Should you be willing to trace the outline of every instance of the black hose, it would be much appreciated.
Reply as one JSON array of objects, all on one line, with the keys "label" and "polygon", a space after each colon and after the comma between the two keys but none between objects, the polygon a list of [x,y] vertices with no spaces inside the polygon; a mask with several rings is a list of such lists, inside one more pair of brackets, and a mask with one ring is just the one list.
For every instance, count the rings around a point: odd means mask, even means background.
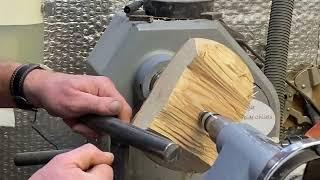
[{"label": "black hose", "polygon": [[294,6],[294,0],[272,0],[271,12],[270,16],[268,33],[267,42],[266,55],[265,68],[264,72],[266,76],[271,82],[275,88],[277,92],[280,103],[280,116],[282,121],[284,111],[285,103],[285,92],[286,88],[285,84],[287,73],[287,63],[289,43],[290,31],[291,30],[292,14]]}]

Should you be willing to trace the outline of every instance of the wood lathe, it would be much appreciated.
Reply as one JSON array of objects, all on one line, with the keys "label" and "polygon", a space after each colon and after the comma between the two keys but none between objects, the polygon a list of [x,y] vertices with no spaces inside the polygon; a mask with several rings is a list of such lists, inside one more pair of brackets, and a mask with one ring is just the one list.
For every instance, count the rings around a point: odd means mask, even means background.
[{"label": "wood lathe", "polygon": [[[167,1],[149,0],[141,3],[137,3],[127,6],[126,13],[117,13],[87,59],[89,74],[106,76],[112,79],[119,90],[133,108],[134,112],[138,112],[153,90],[157,91],[165,88],[165,81],[162,86],[156,87],[167,66],[175,56],[181,47],[189,40],[193,38],[202,38],[215,41],[223,45],[239,56],[242,61],[238,61],[246,65],[252,75],[253,81],[253,98],[250,102],[250,111],[246,112],[244,120],[242,122],[250,124],[270,137],[277,139],[279,137],[280,119],[280,106],[276,91],[271,83],[259,67],[259,63],[252,60],[247,51],[239,42],[244,41],[244,37],[240,34],[233,30],[224,23],[221,15],[214,13],[212,1],[200,0],[192,1],[188,0],[176,1]],[[152,161],[143,153],[133,148],[129,148],[129,155],[117,155],[128,158],[123,163],[122,167],[126,167],[123,173],[127,175],[127,179],[151,179],[155,178],[156,174],[163,174],[163,179],[182,179],[185,177],[189,177],[189,173],[182,171],[187,166],[201,161],[189,159],[191,161],[182,163],[184,165],[164,166],[160,166]],[[143,113],[142,116],[147,116],[134,121],[133,124],[140,128],[145,129],[149,129],[149,123],[154,121],[149,117],[154,115],[147,113]],[[207,161],[207,165],[203,164],[194,167],[200,168],[193,172],[203,171],[212,165],[215,156],[211,156]],[[202,179],[203,175],[194,173],[189,179]],[[194,112],[193,116],[197,118],[198,112]],[[166,169],[168,167],[179,171],[173,171]],[[143,4],[143,12],[138,8]],[[215,149],[212,149],[211,154],[216,153]],[[180,140],[180,145],[184,143]],[[133,173],[129,174],[129,169]],[[168,135],[173,132],[167,132]]]},{"label": "wood lathe", "polygon": [[[123,143],[126,145],[133,145],[129,148],[120,146],[110,149],[115,155],[117,165],[114,168],[116,180],[137,179],[154,179],[154,174],[163,174],[163,179],[188,179],[192,180],[211,179],[275,179],[285,179],[290,172],[299,165],[319,158],[311,148],[318,147],[319,141],[312,139],[304,140],[284,148],[274,144],[271,139],[278,141],[280,126],[280,106],[277,93],[272,83],[263,73],[261,63],[253,60],[248,54],[249,49],[242,35],[233,30],[224,23],[221,16],[213,12],[213,1],[201,0],[182,0],[178,1],[162,0],[147,0],[135,2],[125,7],[126,14],[120,13],[116,14],[109,26],[87,59],[89,74],[106,76],[112,79],[119,90],[136,112],[133,122],[134,128],[142,132],[147,131],[176,144],[183,149],[175,161],[165,161],[161,158],[153,156],[146,142],[144,146],[136,146],[136,142],[143,140],[141,135]],[[105,133],[109,133],[112,138],[111,143],[120,139],[113,130],[101,128]],[[224,115],[208,114],[203,114],[200,118],[202,129],[197,116],[203,111],[208,111]],[[225,116],[234,121],[242,123],[235,124],[225,120]],[[94,121],[99,117],[86,118],[87,122]],[[121,140],[133,138],[127,136]],[[92,125],[98,127],[99,122]],[[138,9],[143,5],[143,11]],[[255,53],[251,53],[259,58]]]}]

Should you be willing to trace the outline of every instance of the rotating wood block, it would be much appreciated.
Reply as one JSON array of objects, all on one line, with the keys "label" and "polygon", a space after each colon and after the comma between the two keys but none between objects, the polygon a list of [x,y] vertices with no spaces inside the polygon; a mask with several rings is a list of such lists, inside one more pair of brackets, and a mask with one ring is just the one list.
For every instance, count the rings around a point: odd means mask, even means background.
[{"label": "rotating wood block", "polygon": [[248,68],[239,56],[223,45],[212,40],[200,39],[197,38],[188,40],[171,61],[168,66],[161,75],[151,93],[134,118],[134,125],[145,129],[149,129],[158,133],[166,137],[179,144],[184,150],[179,160],[166,166],[172,169],[193,172],[201,172],[207,170],[214,162],[217,157],[216,147],[207,134],[199,125],[198,117],[200,112],[207,111],[218,113],[236,121],[240,121],[243,117],[252,98],[253,94],[253,78]]}]

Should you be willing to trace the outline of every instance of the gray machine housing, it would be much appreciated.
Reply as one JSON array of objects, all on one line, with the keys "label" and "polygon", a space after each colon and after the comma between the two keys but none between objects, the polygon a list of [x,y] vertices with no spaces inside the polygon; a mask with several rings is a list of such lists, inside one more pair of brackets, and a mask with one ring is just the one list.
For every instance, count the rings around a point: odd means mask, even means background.
[{"label": "gray machine housing", "polygon": [[[88,58],[88,73],[90,74],[107,76],[112,79],[118,89],[132,107],[137,111],[140,106],[139,99],[135,88],[137,84],[136,78],[142,64],[156,56],[163,57],[172,57],[187,40],[191,38],[204,38],[213,40],[225,45],[239,55],[249,68],[254,78],[255,86],[255,99],[261,101],[272,108],[275,114],[276,120],[275,126],[269,135],[271,137],[278,137],[279,133],[280,115],[278,98],[275,90],[269,80],[265,77],[263,73],[218,20],[199,19],[191,20],[173,20],[169,21],[161,20],[153,20],[152,22],[140,21],[130,21],[125,14],[120,13],[114,16],[110,24],[98,42]],[[159,179],[160,174],[162,179],[197,179],[197,176],[191,176],[180,172],[176,172],[160,167],[144,156],[144,154],[131,148],[129,158],[129,179]]]},{"label": "gray machine housing", "polygon": [[[301,175],[303,174],[303,179],[307,180],[320,178],[319,172],[313,172],[310,178],[310,171],[317,169],[320,156],[319,155],[319,139],[298,137],[296,142],[288,140],[288,145],[281,144],[283,145],[276,144],[267,137],[249,125],[241,123],[233,123],[231,120],[219,115],[209,112],[203,112],[199,118],[202,126],[208,133],[213,142],[215,142],[219,155],[214,165],[206,174],[205,180],[219,179],[224,180],[276,180],[301,179]],[[298,167],[306,165],[304,170],[300,169],[296,171]]]}]

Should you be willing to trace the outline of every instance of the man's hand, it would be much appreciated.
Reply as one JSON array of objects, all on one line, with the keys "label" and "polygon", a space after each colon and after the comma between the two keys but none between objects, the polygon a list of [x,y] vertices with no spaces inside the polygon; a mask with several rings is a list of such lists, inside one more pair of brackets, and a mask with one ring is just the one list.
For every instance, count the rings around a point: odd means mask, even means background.
[{"label": "man's hand", "polygon": [[46,109],[51,115],[62,117],[66,123],[76,132],[86,135],[88,137],[96,138],[98,136],[94,131],[83,125],[78,123],[76,118],[90,113],[109,116],[110,115],[117,115],[122,120],[129,122],[131,117],[131,109],[130,107],[122,96],[117,90],[111,80],[106,77],[100,76],[76,75],[72,75],[41,70],[33,70],[26,78],[24,85],[24,91],[27,98],[30,101],[36,106]]},{"label": "man's hand", "polygon": [[91,144],[87,144],[76,149],[66,153],[59,155],[54,158],[46,165],[31,176],[30,180],[44,180],[42,179],[51,180],[113,180],[113,171],[110,166],[113,161],[113,154],[101,151],[97,148]]}]

